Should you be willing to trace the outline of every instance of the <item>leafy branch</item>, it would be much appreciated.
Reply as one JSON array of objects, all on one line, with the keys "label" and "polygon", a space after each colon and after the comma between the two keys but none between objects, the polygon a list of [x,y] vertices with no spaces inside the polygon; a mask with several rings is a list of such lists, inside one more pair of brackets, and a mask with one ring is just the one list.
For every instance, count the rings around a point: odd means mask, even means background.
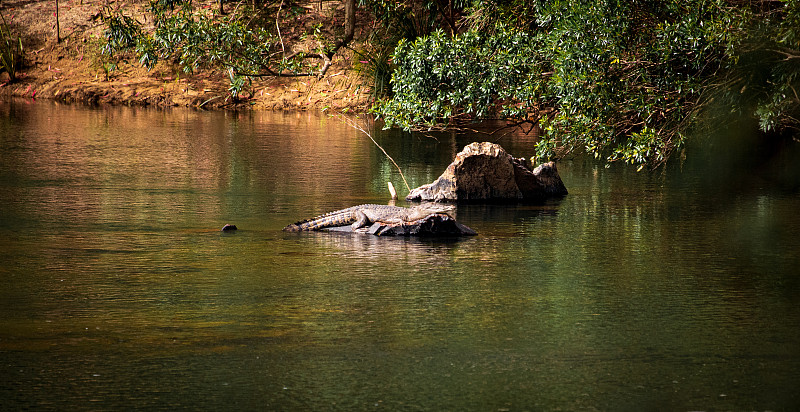
[{"label": "leafy branch", "polygon": [[641,166],[663,164],[684,142],[686,132],[698,115],[705,84],[724,69],[741,28],[743,11],[739,8],[721,7],[717,0],[693,0],[689,5],[678,2],[659,2],[653,3],[578,0],[569,2],[480,1],[471,5],[472,15],[465,21],[473,27],[452,36],[441,30],[411,41],[399,41],[393,56],[395,70],[392,75],[393,96],[377,102],[371,110],[390,127],[396,126],[408,130],[431,130],[456,127],[484,119],[504,119],[515,125],[538,124],[542,134],[536,147],[539,159],[558,158],[570,152],[582,151],[610,162],[620,161]]},{"label": "leafy branch", "polygon": [[[346,0],[345,35],[330,48],[321,48],[319,53],[298,52],[287,55],[280,28],[284,1],[280,2],[275,11],[275,31],[263,24],[264,18],[263,13],[268,13],[271,8],[265,6],[263,11],[250,10],[245,6],[223,15],[217,15],[193,7],[190,2],[183,0],[150,0],[149,11],[155,28],[146,31],[143,24],[131,17],[107,8],[103,14],[106,42],[102,50],[105,55],[120,59],[133,54],[144,67],[151,69],[162,60],[175,65],[178,70],[188,73],[203,69],[220,68],[229,73],[231,94],[235,97],[252,78],[278,76],[288,77],[311,76],[323,76],[330,66],[335,53],[351,41],[354,33],[355,0]],[[322,66],[305,63],[314,57],[322,60]]]}]

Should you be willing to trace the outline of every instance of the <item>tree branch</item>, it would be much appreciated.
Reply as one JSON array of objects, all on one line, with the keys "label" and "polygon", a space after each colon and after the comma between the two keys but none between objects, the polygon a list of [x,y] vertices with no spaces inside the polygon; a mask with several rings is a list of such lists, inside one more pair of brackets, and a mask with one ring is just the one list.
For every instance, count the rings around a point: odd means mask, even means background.
[{"label": "tree branch", "polygon": [[320,70],[319,77],[323,77],[332,64],[332,60],[337,51],[341,48],[348,45],[354,37],[355,27],[355,15],[356,7],[355,0],[345,0],[345,30],[344,37],[335,43],[332,49],[322,54],[323,62],[324,60],[323,66]]}]

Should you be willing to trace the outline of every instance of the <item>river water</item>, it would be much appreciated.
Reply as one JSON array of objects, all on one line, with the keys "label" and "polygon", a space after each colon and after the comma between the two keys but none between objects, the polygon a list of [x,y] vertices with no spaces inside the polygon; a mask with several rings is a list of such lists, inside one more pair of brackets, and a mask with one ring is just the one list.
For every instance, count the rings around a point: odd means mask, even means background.
[{"label": "river water", "polygon": [[[388,180],[405,194],[401,176],[368,138],[335,118],[305,113],[236,113],[69,106],[15,101],[0,104],[0,410],[486,410],[797,410],[800,400],[800,190],[782,167],[745,168],[733,161],[678,162],[665,171],[646,172],[575,158],[557,164],[570,195],[541,204],[459,205],[456,218],[480,234],[466,239],[399,239],[331,233],[283,233],[280,228],[296,220],[361,202],[386,203]],[[412,187],[434,180],[463,146],[482,137],[441,134],[435,138],[375,130],[375,137],[399,163]],[[534,137],[515,135],[495,139],[516,156],[531,156]],[[237,224],[238,232],[220,233],[225,223]]]}]

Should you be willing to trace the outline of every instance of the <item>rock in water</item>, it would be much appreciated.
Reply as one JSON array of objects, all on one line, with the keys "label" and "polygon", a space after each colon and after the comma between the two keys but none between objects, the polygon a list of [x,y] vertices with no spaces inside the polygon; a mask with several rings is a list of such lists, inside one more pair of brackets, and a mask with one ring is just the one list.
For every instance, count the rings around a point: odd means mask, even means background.
[{"label": "rock in water", "polygon": [[434,201],[438,202],[457,201],[541,200],[550,197],[567,195],[567,190],[559,176],[554,162],[542,164],[532,171],[527,161],[521,158],[514,158],[499,145],[488,142],[474,142],[465,147],[437,180],[412,190],[406,198],[410,201]]},{"label": "rock in water", "polygon": [[368,228],[367,232],[377,236],[419,236],[424,237],[473,236],[478,234],[474,230],[458,222],[453,218],[446,214],[436,213],[413,222],[405,223],[389,224],[377,222]]}]

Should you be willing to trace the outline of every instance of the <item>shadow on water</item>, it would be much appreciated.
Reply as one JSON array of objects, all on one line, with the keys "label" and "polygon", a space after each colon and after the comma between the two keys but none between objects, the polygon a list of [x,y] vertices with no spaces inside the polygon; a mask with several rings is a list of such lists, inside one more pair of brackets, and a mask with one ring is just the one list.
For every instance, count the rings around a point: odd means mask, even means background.
[{"label": "shadow on water", "polygon": [[690,140],[686,150],[688,159],[681,165],[681,173],[672,172],[675,177],[693,181],[703,191],[714,192],[718,195],[746,193],[762,190],[777,191],[789,195],[799,193],[800,185],[800,143],[795,136],[777,133],[765,133],[760,131],[756,120],[742,117],[738,118],[726,117],[727,121],[717,119],[713,121],[709,119],[709,124],[716,125],[708,133]]}]

